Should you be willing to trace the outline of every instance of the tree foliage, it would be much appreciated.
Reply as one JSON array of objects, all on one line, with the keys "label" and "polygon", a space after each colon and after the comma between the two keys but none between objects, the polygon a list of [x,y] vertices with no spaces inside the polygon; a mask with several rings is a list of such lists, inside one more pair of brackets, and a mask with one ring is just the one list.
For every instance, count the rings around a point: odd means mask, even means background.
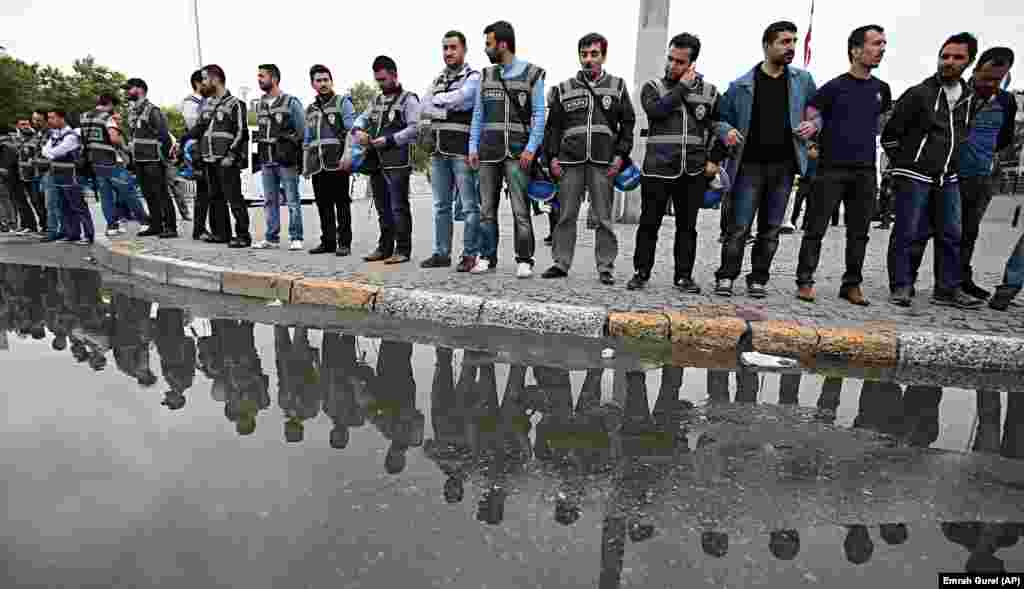
[{"label": "tree foliage", "polygon": [[94,57],[88,56],[74,61],[70,73],[51,65],[30,64],[8,56],[0,56],[0,125],[13,124],[17,117],[23,117],[38,107],[61,108],[68,112],[72,123],[76,123],[79,115],[95,107],[97,95],[105,92],[117,95],[126,79],[124,74],[97,63]]},{"label": "tree foliage", "polygon": [[163,106],[161,108],[166,117],[170,133],[175,136],[175,138],[180,139],[186,132],[185,120],[183,114],[179,108],[174,106]]},{"label": "tree foliage", "polygon": [[[374,83],[359,81],[349,88],[348,92],[351,97],[357,116],[367,110],[372,102],[380,93],[378,86]],[[411,152],[411,157],[414,170],[421,173],[427,172],[430,167],[430,153],[425,151],[417,146],[410,146]]]}]

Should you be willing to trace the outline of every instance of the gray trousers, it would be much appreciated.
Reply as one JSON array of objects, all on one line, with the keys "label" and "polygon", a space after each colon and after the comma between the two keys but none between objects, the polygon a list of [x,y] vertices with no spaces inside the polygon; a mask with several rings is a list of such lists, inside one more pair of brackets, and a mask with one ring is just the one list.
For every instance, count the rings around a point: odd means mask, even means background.
[{"label": "gray trousers", "polygon": [[596,268],[598,272],[612,272],[615,259],[618,253],[618,244],[611,218],[613,191],[613,178],[607,177],[608,165],[587,164],[565,165],[559,183],[559,206],[558,221],[553,233],[553,258],[557,267],[564,271],[568,272],[572,265],[576,245],[579,211],[586,190],[590,196],[591,218],[597,221],[595,241],[595,252]]}]

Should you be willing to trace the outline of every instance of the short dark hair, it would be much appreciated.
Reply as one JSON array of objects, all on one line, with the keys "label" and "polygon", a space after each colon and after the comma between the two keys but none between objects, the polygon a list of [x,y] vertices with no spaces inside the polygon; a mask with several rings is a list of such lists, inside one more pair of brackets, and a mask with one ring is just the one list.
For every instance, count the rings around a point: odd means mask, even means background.
[{"label": "short dark hair", "polygon": [[201,84],[202,80],[202,70],[195,70],[192,74],[190,78],[190,83],[193,90],[197,90]]},{"label": "short dark hair", "polygon": [[599,33],[588,33],[579,39],[578,44],[578,51],[582,51],[584,48],[597,44],[600,48],[603,55],[607,55],[608,39]]},{"label": "short dark hair", "polygon": [[61,108],[49,108],[47,111],[47,117],[51,113],[55,114],[62,118],[67,119],[67,113],[65,109]]},{"label": "short dark hair", "polygon": [[207,77],[219,79],[222,84],[226,84],[226,76],[224,71],[219,65],[213,64],[205,66],[201,70],[206,72]]},{"label": "short dark hair", "polygon": [[853,58],[852,53],[854,49],[863,48],[866,42],[866,36],[869,31],[873,31],[883,35],[884,29],[879,25],[871,24],[859,27],[853,30],[848,37],[848,60],[852,63]]},{"label": "short dark hair", "polygon": [[31,114],[40,114],[45,118],[50,111],[49,107],[44,106],[40,106],[35,108]]},{"label": "short dark hair", "polygon": [[262,64],[258,66],[258,70],[266,71],[270,73],[273,80],[280,82],[281,78],[281,74],[279,68],[274,64]]},{"label": "short dark hair", "polygon": [[789,32],[796,34],[798,31],[796,24],[790,21],[778,21],[769,25],[765,30],[762,37],[762,45],[770,45],[776,40],[780,33]]},{"label": "short dark hair", "polygon": [[384,55],[380,55],[374,59],[372,66],[372,70],[374,73],[380,70],[385,70],[396,75],[397,71],[397,65],[393,59]]},{"label": "short dark hair", "polygon": [[1014,53],[1011,48],[1003,47],[994,47],[986,50],[982,53],[977,63],[976,68],[980,68],[990,62],[994,67],[1012,67],[1014,63]]},{"label": "short dark hair", "polygon": [[493,34],[495,39],[495,43],[505,42],[508,46],[508,50],[515,54],[516,49],[515,42],[515,35],[513,26],[508,21],[497,21],[487,26],[484,30],[484,35]]},{"label": "short dark hair", "polygon": [[680,49],[690,49],[689,58],[691,63],[696,61],[700,53],[701,43],[698,37],[689,33],[684,32],[673,37],[670,41],[669,46]]},{"label": "short dark hair", "polygon": [[116,107],[120,105],[120,99],[116,95],[109,93],[101,93],[97,99],[97,105],[102,106],[112,106]]},{"label": "short dark hair", "polygon": [[467,48],[467,43],[465,35],[461,32],[456,30],[450,30],[444,34],[442,39],[455,37],[459,40],[463,48]]},{"label": "short dark hair", "polygon": [[978,46],[978,41],[976,37],[970,33],[966,32],[962,32],[948,38],[940,48],[940,56],[942,49],[951,44],[962,44],[967,45],[969,60],[973,62],[977,56]]},{"label": "short dark hair", "polygon": [[317,74],[327,74],[330,79],[333,80],[332,72],[325,65],[319,64],[315,64],[310,68],[309,73],[310,81],[312,82]]}]

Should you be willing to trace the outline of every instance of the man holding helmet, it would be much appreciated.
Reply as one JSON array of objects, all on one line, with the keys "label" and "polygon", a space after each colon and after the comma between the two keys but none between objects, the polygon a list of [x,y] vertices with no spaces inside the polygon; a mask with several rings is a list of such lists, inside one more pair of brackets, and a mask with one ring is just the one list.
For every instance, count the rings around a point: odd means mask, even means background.
[{"label": "man holding helmet", "polygon": [[579,39],[578,48],[581,70],[577,75],[552,88],[548,121],[548,136],[545,143],[552,176],[560,181],[558,222],[552,233],[554,265],[542,274],[542,278],[559,278],[567,276],[572,263],[576,242],[579,209],[585,188],[589,194],[598,222],[595,243],[595,257],[600,282],[609,285],[614,284],[613,265],[618,252],[618,245],[611,218],[614,179],[622,170],[632,148],[635,115],[625,82],[620,78],[607,74],[603,68],[607,53],[608,40],[600,34],[590,33]]}]

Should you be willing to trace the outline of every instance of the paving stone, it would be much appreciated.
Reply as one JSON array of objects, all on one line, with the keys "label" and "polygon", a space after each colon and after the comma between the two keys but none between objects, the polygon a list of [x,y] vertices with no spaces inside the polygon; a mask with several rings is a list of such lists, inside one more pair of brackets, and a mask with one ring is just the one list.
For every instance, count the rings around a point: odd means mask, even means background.
[{"label": "paving stone", "polygon": [[812,355],[816,352],[819,341],[819,335],[815,328],[792,321],[782,321],[770,320],[768,321],[755,321],[751,322],[754,350],[768,354],[789,354]]},{"label": "paving stone", "polygon": [[484,299],[479,296],[405,289],[386,288],[377,293],[373,308],[374,312],[401,319],[432,321],[449,326],[469,326],[478,325]]},{"label": "paving stone", "polygon": [[363,284],[353,282],[317,279],[303,279],[295,282],[292,289],[291,298],[291,304],[302,304],[325,305],[348,309],[358,309],[371,311],[374,298],[379,289]]},{"label": "paving stone", "polygon": [[[169,264],[177,261],[170,258],[148,255],[136,255],[131,257],[130,264],[130,274],[137,276],[162,284],[166,284],[168,273],[167,269]],[[119,251],[114,253],[120,255]]]},{"label": "paving stone", "polygon": [[693,348],[700,351],[721,351],[734,350],[740,338],[747,329],[747,322],[741,319],[729,317],[709,318],[699,317],[677,312],[668,312],[668,317],[670,321],[670,336],[673,347]]},{"label": "paving stone", "polygon": [[608,319],[608,332],[611,337],[624,337],[661,342],[668,342],[670,337],[670,322],[668,316],[662,313],[650,312],[611,312]]},{"label": "paving stone", "polygon": [[901,365],[942,366],[1018,371],[1024,370],[1024,339],[964,334],[918,332],[916,333],[902,333],[898,336],[900,355],[899,361]]},{"label": "paving stone", "polygon": [[493,326],[514,328],[546,333],[568,334],[584,337],[603,337],[607,322],[607,312],[601,307],[586,307],[552,304],[542,304],[526,301],[517,301],[497,299],[485,301],[481,314],[480,324]]},{"label": "paving stone", "polygon": [[275,273],[242,271],[229,269],[223,272],[222,281],[222,291],[227,294],[272,300],[290,301],[294,282],[301,279],[301,275],[291,275]]},{"label": "paving stone", "polygon": [[182,260],[176,260],[167,263],[167,283],[171,285],[198,289],[215,292],[221,292],[223,268],[200,263]]},{"label": "paving stone", "polygon": [[870,332],[857,328],[826,328],[818,328],[819,341],[818,348],[819,353],[829,356],[855,361],[861,363],[885,366],[895,366],[898,361],[898,351],[897,338],[895,334],[883,332]]}]

